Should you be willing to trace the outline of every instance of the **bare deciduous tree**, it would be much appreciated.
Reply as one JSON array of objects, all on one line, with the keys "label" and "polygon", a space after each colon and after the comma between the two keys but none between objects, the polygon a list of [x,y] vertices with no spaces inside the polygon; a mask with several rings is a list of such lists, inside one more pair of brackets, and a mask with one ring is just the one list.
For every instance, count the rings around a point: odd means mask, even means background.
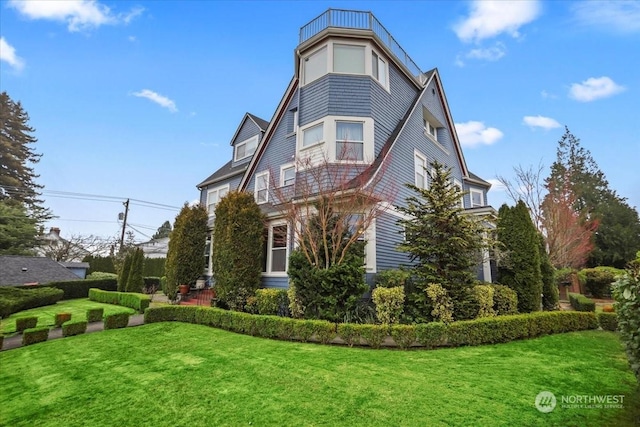
[{"label": "bare deciduous tree", "polygon": [[85,235],[74,234],[67,238],[53,239],[48,239],[37,249],[43,256],[48,257],[56,261],[61,262],[81,261],[85,256],[96,255],[105,255],[109,253],[113,245],[117,243],[117,238],[113,237],[106,238],[92,235],[85,236]]},{"label": "bare deciduous tree", "polygon": [[542,174],[544,167],[541,161],[536,168],[532,165],[525,169],[521,164],[514,168],[515,177],[512,181],[503,176],[497,176],[498,181],[503,185],[508,196],[516,203],[521,200],[525,203],[530,213],[533,223],[539,231],[544,233],[543,224],[543,217],[541,209],[542,203],[547,192]]}]

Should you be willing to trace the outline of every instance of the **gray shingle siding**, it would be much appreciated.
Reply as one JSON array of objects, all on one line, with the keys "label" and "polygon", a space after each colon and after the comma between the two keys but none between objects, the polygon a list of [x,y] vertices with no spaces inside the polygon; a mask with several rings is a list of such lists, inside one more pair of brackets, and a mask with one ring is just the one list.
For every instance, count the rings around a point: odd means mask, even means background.
[{"label": "gray shingle siding", "polygon": [[399,217],[387,212],[376,219],[376,266],[378,272],[389,269],[396,268],[400,266],[409,264],[409,258],[408,254],[397,250],[397,245],[401,243],[403,238],[402,233],[402,228],[398,223]]},{"label": "gray shingle siding", "polygon": [[265,288],[288,289],[288,277],[274,277],[262,276],[262,286]]}]

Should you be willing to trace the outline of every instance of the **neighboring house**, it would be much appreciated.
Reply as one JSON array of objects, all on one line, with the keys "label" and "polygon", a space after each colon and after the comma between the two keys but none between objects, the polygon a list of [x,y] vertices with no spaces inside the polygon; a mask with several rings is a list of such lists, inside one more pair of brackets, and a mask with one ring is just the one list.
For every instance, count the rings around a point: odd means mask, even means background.
[{"label": "neighboring house", "polygon": [[[430,178],[425,169],[434,159],[452,168],[453,183],[466,191],[460,204],[471,214],[496,214],[488,204],[486,195],[491,185],[468,170],[437,68],[423,73],[395,40],[370,12],[334,10],[330,9],[300,29],[300,42],[294,53],[294,75],[269,123],[247,113],[231,140],[234,158],[197,186],[201,192],[201,202],[209,209],[211,226],[216,203],[228,192],[236,189],[252,192],[268,218],[263,287],[288,287],[287,270],[288,256],[295,244],[290,228],[272,203],[270,186],[293,187],[304,172],[295,161],[301,158],[322,158],[338,167],[347,167],[343,155],[345,146],[349,148],[360,175],[354,182],[376,182],[395,185],[394,199],[382,202],[393,205],[403,205],[412,192],[404,182],[427,188]],[[403,237],[397,220],[403,216],[392,206],[365,231],[367,281],[372,284],[375,273],[409,263],[409,255],[395,250]],[[478,270],[478,279],[492,281],[491,267],[487,256]]]},{"label": "neighboring house", "polygon": [[166,258],[167,254],[169,241],[169,237],[165,237],[163,238],[155,239],[135,245],[137,247],[142,249],[146,258]]},{"label": "neighboring house", "polygon": [[0,286],[31,284],[44,284],[56,281],[61,281],[80,280],[79,276],[59,263],[49,258],[43,257],[36,257],[7,255],[5,256],[0,256]]},{"label": "neighboring house", "polygon": [[59,262],[59,264],[66,268],[78,277],[82,279],[85,279],[87,275],[87,271],[90,269],[90,264],[86,262]]},{"label": "neighboring house", "polygon": [[51,227],[49,232],[40,236],[41,245],[35,249],[37,255],[39,256],[48,257],[57,260],[65,260],[69,262],[81,262],[85,256],[91,255],[91,252],[84,248],[77,239],[73,237],[69,240],[62,238],[60,234],[61,232],[60,228],[56,227]]}]

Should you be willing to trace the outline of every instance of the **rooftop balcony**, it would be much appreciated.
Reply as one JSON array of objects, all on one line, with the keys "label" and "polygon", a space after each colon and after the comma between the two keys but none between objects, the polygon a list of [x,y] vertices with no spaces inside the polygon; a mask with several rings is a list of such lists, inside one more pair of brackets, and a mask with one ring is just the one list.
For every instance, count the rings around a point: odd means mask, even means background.
[{"label": "rooftop balcony", "polygon": [[305,25],[300,30],[300,38],[299,43],[301,44],[328,28],[338,28],[362,30],[368,30],[372,32],[376,38],[382,45],[386,46],[399,62],[403,64],[412,75],[417,79],[421,80],[423,75],[422,71],[393,37],[377,19],[371,12],[335,9],[329,9]]}]

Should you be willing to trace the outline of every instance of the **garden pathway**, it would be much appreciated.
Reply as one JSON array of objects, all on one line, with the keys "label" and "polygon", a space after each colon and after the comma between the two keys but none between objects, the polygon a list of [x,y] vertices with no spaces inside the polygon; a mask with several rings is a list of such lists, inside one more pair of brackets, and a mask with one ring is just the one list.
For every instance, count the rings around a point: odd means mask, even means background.
[{"label": "garden pathway", "polygon": [[[17,334],[10,337],[5,337],[1,351],[17,348],[22,346],[22,334]],[[138,326],[144,324],[144,314],[137,314],[130,316],[128,326],[129,327]],[[86,333],[98,332],[104,330],[104,321],[100,321],[96,322],[88,323]],[[54,328],[49,331],[48,340],[62,338],[62,328]]]}]

